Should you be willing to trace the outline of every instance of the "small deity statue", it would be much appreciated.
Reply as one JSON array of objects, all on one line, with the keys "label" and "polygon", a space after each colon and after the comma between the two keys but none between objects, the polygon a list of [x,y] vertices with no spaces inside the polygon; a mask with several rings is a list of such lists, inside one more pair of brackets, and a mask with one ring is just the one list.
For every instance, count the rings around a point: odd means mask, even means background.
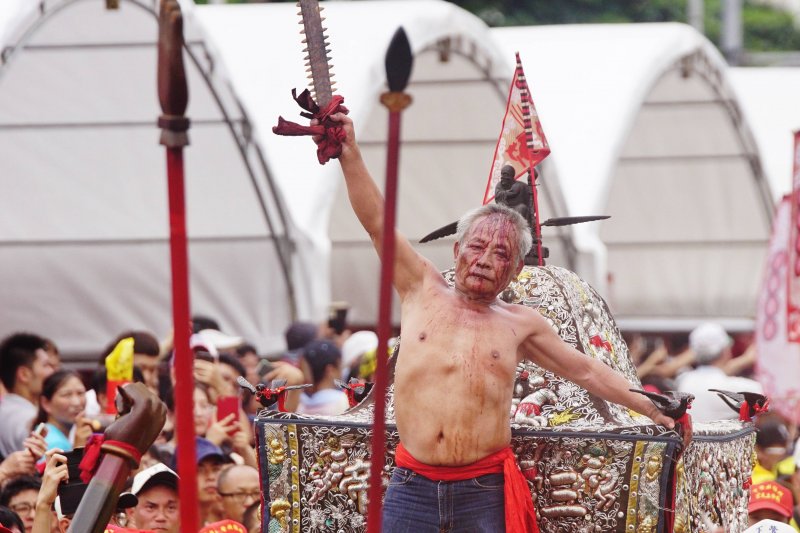
[{"label": "small deity statue", "polygon": [[522,181],[515,180],[515,169],[510,165],[506,165],[501,168],[501,177],[495,188],[495,202],[504,205],[513,209],[522,215],[526,221],[530,223],[531,203],[531,194],[530,187]]}]

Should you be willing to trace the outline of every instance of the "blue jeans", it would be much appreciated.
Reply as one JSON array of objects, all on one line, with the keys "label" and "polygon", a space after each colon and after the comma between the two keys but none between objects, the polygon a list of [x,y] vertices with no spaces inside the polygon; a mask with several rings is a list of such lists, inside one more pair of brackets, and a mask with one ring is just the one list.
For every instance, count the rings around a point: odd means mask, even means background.
[{"label": "blue jeans", "polygon": [[384,500],[382,522],[382,531],[386,533],[505,533],[504,508],[504,474],[490,474],[467,480],[450,482],[430,480],[408,469],[397,467],[393,472]]}]

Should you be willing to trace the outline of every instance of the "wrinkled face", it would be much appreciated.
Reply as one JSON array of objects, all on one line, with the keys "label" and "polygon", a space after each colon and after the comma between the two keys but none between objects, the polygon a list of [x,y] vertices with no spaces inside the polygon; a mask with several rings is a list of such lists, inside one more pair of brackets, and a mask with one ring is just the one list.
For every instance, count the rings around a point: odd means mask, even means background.
[{"label": "wrinkled face", "polygon": [[177,492],[170,487],[162,485],[156,485],[142,492],[138,496],[139,500],[137,505],[128,512],[137,529],[152,530],[158,532],[179,533],[179,502]]},{"label": "wrinkled face", "polygon": [[492,214],[475,221],[463,238],[454,248],[455,262],[455,285],[457,290],[471,299],[490,301],[503,291],[522,268],[522,262],[517,256],[517,232],[513,223],[501,214]]},{"label": "wrinkled face", "polygon": [[225,517],[241,523],[246,509],[255,502],[260,500],[260,492],[258,471],[252,467],[244,465],[233,466],[226,474],[219,485],[219,492],[222,499]]},{"label": "wrinkled face", "polygon": [[49,400],[42,395],[41,401],[42,407],[48,414],[50,418],[63,425],[70,425],[74,423],[77,416],[84,411],[86,404],[86,391],[85,387],[79,378],[75,376],[69,376],[60,386]]}]

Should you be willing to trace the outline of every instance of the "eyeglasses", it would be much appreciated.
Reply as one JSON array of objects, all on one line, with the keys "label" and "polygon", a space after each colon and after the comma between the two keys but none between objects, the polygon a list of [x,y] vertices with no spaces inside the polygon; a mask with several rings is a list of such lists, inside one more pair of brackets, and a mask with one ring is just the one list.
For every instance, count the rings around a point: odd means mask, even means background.
[{"label": "eyeglasses", "polygon": [[255,491],[247,492],[225,493],[218,493],[223,497],[229,497],[233,498],[236,502],[243,503],[249,499],[256,500],[260,499],[261,493],[259,489]]},{"label": "eyeglasses", "polygon": [[30,503],[25,502],[21,503],[15,504],[9,506],[10,509],[19,515],[24,515],[28,514],[35,509],[35,503]]}]

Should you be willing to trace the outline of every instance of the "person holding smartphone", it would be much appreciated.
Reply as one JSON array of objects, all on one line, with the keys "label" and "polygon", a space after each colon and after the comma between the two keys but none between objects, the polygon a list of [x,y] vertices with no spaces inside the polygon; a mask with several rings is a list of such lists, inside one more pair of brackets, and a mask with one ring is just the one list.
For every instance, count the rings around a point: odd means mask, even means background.
[{"label": "person holding smartphone", "polygon": [[83,447],[93,432],[91,421],[85,417],[86,399],[86,389],[79,375],[72,371],[60,370],[44,380],[38,413],[32,422],[32,430],[44,423],[47,429],[45,437],[47,449],[58,448],[65,451],[69,451],[76,447]]}]

